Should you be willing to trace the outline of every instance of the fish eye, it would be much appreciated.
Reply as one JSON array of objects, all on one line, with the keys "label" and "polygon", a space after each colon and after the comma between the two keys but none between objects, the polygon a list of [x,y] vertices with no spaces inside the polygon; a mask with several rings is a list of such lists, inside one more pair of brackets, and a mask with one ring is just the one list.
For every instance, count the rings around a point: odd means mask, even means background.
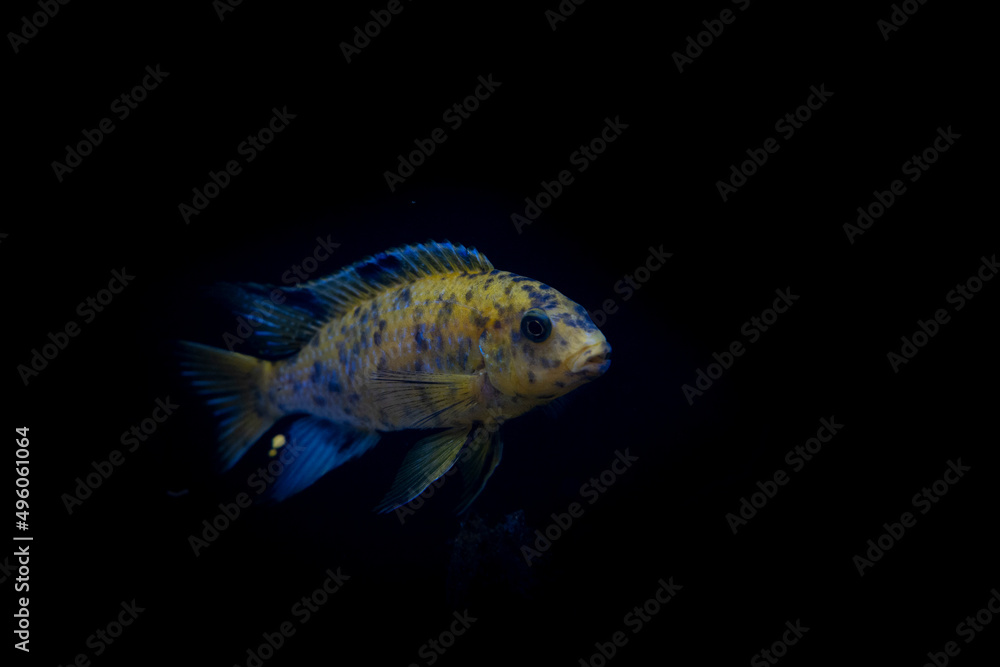
[{"label": "fish eye", "polygon": [[534,342],[539,343],[547,339],[551,333],[552,325],[548,316],[541,309],[531,309],[526,311],[521,321],[520,329],[523,336]]}]

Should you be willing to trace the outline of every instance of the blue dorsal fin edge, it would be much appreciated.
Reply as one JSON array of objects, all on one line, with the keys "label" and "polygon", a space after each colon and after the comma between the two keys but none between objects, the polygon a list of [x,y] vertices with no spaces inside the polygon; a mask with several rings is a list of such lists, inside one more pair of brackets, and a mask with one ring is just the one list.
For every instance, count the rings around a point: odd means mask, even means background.
[{"label": "blue dorsal fin edge", "polygon": [[431,242],[395,248],[376,254],[346,267],[333,275],[304,284],[298,288],[310,290],[320,301],[329,307],[331,317],[348,311],[360,301],[374,296],[386,288],[404,284],[424,277],[449,273],[482,273],[491,271],[494,267],[485,256],[474,249],[448,242]]}]

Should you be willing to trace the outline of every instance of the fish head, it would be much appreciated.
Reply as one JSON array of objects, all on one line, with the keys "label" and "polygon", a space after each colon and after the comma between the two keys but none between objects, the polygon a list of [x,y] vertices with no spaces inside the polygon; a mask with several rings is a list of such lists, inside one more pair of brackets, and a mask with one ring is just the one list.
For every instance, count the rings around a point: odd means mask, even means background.
[{"label": "fish head", "polygon": [[500,315],[481,337],[480,348],[485,361],[487,377],[494,388],[507,396],[532,399],[534,405],[545,403],[603,375],[610,365],[611,347],[603,334],[592,321],[586,309],[554,289],[537,281],[515,277],[520,288],[504,296],[497,304]]}]

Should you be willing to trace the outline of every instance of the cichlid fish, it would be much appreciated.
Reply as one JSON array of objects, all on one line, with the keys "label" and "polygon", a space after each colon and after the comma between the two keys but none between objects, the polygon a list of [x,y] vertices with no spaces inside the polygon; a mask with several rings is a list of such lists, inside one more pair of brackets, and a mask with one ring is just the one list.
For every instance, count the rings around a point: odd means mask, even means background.
[{"label": "cichlid fish", "polygon": [[376,445],[380,432],[408,429],[445,429],[417,442],[406,456],[395,481],[377,510],[385,513],[411,501],[458,462],[465,484],[459,513],[477,497],[502,456],[499,426],[503,423],[601,376],[609,367],[610,346],[585,309],[552,288],[533,279],[498,270],[476,250],[447,242],[420,244],[382,252],[347,267],[333,275],[288,289],[278,305],[271,300],[274,287],[256,284],[225,285],[220,288],[235,312],[255,321],[256,333],[246,341],[253,356],[183,341],[183,371],[220,417],[219,458],[224,470],[233,466],[282,416],[299,415],[285,434],[274,436],[270,456],[283,444],[294,444],[298,453],[268,491],[278,501],[306,488],[327,472]]}]

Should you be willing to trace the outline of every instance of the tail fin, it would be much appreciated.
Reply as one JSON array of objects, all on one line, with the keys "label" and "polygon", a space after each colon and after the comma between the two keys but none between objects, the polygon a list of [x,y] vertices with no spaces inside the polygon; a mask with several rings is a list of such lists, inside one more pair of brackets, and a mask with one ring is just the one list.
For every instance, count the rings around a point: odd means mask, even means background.
[{"label": "tail fin", "polygon": [[180,346],[182,374],[191,378],[192,384],[198,393],[208,397],[206,403],[214,408],[214,413],[219,419],[219,441],[218,458],[223,471],[231,468],[244,454],[274,423],[280,415],[274,412],[264,401],[265,372],[269,362],[248,355],[181,340]]}]

